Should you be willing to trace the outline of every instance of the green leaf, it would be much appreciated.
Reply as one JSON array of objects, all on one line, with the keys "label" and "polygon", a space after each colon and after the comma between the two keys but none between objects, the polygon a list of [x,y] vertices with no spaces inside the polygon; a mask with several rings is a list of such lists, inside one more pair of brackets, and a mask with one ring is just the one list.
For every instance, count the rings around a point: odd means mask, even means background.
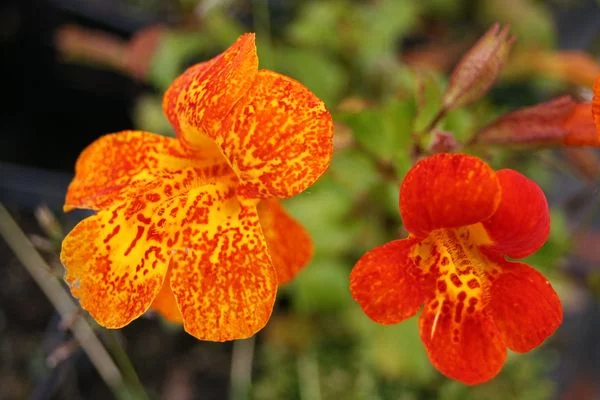
[{"label": "green leaf", "polygon": [[326,259],[316,259],[291,282],[292,298],[294,307],[298,312],[308,314],[334,312],[343,308],[351,302],[348,286],[348,272],[347,267],[343,264],[328,258]]},{"label": "green leaf", "polygon": [[377,184],[380,179],[375,165],[372,159],[362,152],[356,149],[345,149],[335,152],[327,175],[354,197],[362,196]]},{"label": "green leaf", "polygon": [[417,381],[424,385],[436,376],[420,338],[416,318],[411,318],[395,325],[384,325],[378,324],[368,318],[357,307],[348,316],[350,323],[360,336],[363,355],[368,363],[387,379],[401,379],[409,381]]},{"label": "green leaf", "polygon": [[279,46],[274,49],[273,55],[274,63],[274,69],[284,74],[294,78],[306,86],[325,102],[330,107],[337,103],[346,88],[348,81],[348,75],[345,69],[340,66],[337,62],[326,53],[323,53],[317,50],[302,49],[284,46]]},{"label": "green leaf", "polygon": [[338,118],[352,129],[355,139],[366,149],[381,160],[401,164],[404,160],[410,162],[410,153],[411,137],[413,130],[413,122],[416,111],[414,102],[410,100],[401,100],[391,99],[378,108],[366,109],[356,113],[342,115]]}]

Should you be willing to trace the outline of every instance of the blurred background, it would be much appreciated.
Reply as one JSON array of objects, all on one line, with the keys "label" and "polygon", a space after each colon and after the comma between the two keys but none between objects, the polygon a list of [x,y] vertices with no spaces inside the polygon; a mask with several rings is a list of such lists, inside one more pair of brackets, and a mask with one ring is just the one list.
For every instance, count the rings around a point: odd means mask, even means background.
[{"label": "blurred background", "polygon": [[200,342],[156,316],[144,316],[118,332],[101,329],[84,313],[75,316],[92,328],[120,372],[114,382],[103,378],[67,328],[74,322],[61,317],[4,240],[0,240],[0,399],[104,399],[108,398],[195,399],[600,399],[600,233],[599,196],[600,158],[595,148],[486,147],[473,150],[497,168],[508,167],[522,171],[542,185],[552,206],[552,230],[548,243],[527,261],[547,275],[562,298],[565,314],[564,325],[543,346],[525,355],[512,355],[498,378],[481,386],[468,387],[441,376],[429,363],[414,318],[395,326],[380,326],[369,320],[349,296],[348,271],[366,250],[404,235],[398,211],[398,184],[413,162],[412,133],[422,131],[436,115],[450,71],[463,54],[495,22],[508,23],[517,40],[499,80],[485,98],[472,105],[449,112],[425,144],[433,147],[441,132],[461,144],[501,113],[566,94],[589,101],[594,80],[600,73],[600,5],[594,0],[333,0],[329,1],[259,0],[4,0],[0,5],[0,73],[2,88],[0,115],[0,200],[36,247],[58,283],[64,271],[58,260],[61,238],[86,212],[62,213],[62,203],[79,151],[103,134],[133,128],[169,135],[174,134],[161,110],[161,94],[184,68],[218,54],[244,32],[255,31],[261,66],[297,78],[324,100],[336,120],[335,157],[327,174],[307,191],[284,204],[308,229],[316,245],[315,259],[294,281],[280,289],[276,307],[268,326],[252,339],[230,343]]}]

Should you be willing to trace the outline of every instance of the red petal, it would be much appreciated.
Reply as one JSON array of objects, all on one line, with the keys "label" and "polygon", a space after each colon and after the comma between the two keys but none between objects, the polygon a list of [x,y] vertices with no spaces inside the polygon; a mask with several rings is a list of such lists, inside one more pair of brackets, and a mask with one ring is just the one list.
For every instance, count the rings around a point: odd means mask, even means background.
[{"label": "red petal", "polygon": [[495,377],[500,371],[506,359],[506,347],[501,335],[490,316],[480,311],[472,313],[464,313],[460,323],[456,323],[451,312],[442,312],[442,305],[436,300],[432,300],[425,308],[419,319],[421,337],[426,347],[428,355],[433,365],[442,373],[451,378],[470,385],[482,383]]},{"label": "red petal", "polygon": [[593,86],[593,90],[594,94],[592,102],[592,112],[597,130],[600,131],[600,76],[598,76],[595,81]]},{"label": "red petal", "polygon": [[534,253],[544,244],[548,237],[550,226],[550,219],[548,205],[544,194],[540,187],[533,181],[513,170],[507,169],[496,172],[502,187],[502,197],[499,207],[492,217],[482,223],[494,243],[489,247],[501,254],[507,255],[513,258],[522,258]]},{"label": "red petal", "polygon": [[428,232],[438,228],[450,228],[474,224],[490,217],[496,210],[501,198],[501,191],[500,184],[495,172],[484,162],[478,158],[463,154],[450,154],[442,153],[421,160],[408,172],[402,184],[400,192],[400,210],[406,229],[413,234],[422,237],[426,236]]},{"label": "red petal", "polygon": [[502,268],[502,272],[491,284],[491,298],[487,308],[508,347],[517,352],[527,352],[538,346],[560,326],[563,315],[560,300],[547,279],[537,271],[526,264],[509,262],[502,260],[495,260]]},{"label": "red petal", "polygon": [[310,236],[303,226],[286,212],[278,200],[272,199],[268,199],[260,202],[257,208],[260,221],[267,245],[273,264],[276,267],[279,284],[284,284],[293,279],[298,272],[309,263],[314,251],[314,247]]},{"label": "red petal", "polygon": [[577,105],[567,120],[563,124],[566,134],[563,139],[563,144],[571,146],[600,146],[600,135],[594,121],[593,106],[591,103],[582,103]]},{"label": "red petal", "polygon": [[418,271],[414,263],[409,257],[409,253],[417,240],[410,239],[396,240],[374,249],[365,254],[354,267],[350,276],[350,288],[352,296],[360,305],[365,313],[374,321],[384,324],[393,324],[415,315],[425,300],[417,275]]}]

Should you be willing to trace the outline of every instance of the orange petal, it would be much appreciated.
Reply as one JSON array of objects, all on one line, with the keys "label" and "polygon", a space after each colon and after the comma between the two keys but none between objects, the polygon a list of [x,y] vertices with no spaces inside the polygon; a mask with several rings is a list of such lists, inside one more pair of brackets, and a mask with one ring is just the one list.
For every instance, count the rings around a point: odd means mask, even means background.
[{"label": "orange petal", "polygon": [[103,136],[91,144],[82,152],[77,161],[75,176],[68,189],[64,207],[65,211],[75,208],[103,209],[125,201],[139,192],[145,186],[156,182],[158,176],[167,172],[192,167],[196,170],[197,177],[204,176],[207,181],[232,173],[217,147],[213,144],[194,152],[187,149],[176,140],[150,133],[138,131],[126,131]]},{"label": "orange petal", "polygon": [[[204,170],[191,168],[168,172],[155,176],[153,181],[139,188],[137,194],[127,193],[128,201],[116,203],[79,223],[63,241],[61,259],[67,270],[66,277],[74,296],[79,297],[81,305],[102,325],[108,327],[120,327],[141,315],[150,305],[162,287],[172,249],[179,242],[183,217],[178,217],[181,206],[174,202],[192,188],[201,189],[205,181]],[[235,185],[226,180],[225,182],[233,192]]]},{"label": "orange petal", "polygon": [[292,280],[299,271],[309,263],[314,251],[314,247],[310,236],[303,226],[286,212],[278,200],[272,199],[268,199],[260,202],[257,208],[260,221],[263,232],[272,261],[277,273],[279,284],[284,284]]},{"label": "orange petal", "polygon": [[175,299],[175,298],[170,286],[170,278],[171,274],[170,270],[165,279],[160,291],[154,300],[151,307],[158,312],[165,318],[171,322],[181,324],[183,320]]},{"label": "orange petal", "polygon": [[550,218],[547,200],[541,188],[533,181],[513,170],[506,169],[496,172],[502,187],[502,199],[497,210],[489,220],[483,222],[484,227],[494,244],[488,247],[501,254],[507,255],[513,258],[523,258],[536,252],[547,240],[550,228]]},{"label": "orange petal", "polygon": [[577,105],[569,117],[563,124],[566,134],[563,139],[563,144],[570,146],[600,146],[600,134],[594,121],[593,108],[593,104],[589,103],[582,103]]},{"label": "orange petal", "polygon": [[600,76],[598,76],[595,81],[593,87],[593,94],[594,92],[592,103],[592,112],[597,130],[600,131]]},{"label": "orange petal", "polygon": [[509,262],[500,259],[496,262],[502,266],[501,273],[493,282],[491,286],[491,298],[488,309],[505,342],[510,349],[517,352],[527,352],[538,346],[555,331],[562,322],[563,313],[560,300],[547,279],[537,271],[526,264]]},{"label": "orange petal", "polygon": [[333,124],[331,116],[322,102],[311,92],[295,80],[270,71],[263,70],[259,72],[249,92],[235,107],[223,122],[223,128],[215,140],[242,182],[238,193],[249,198],[289,197],[301,192],[314,183],[326,169],[331,159],[332,153]]},{"label": "orange petal", "polygon": [[211,60],[193,65],[187,69],[173,81],[164,94],[162,103],[163,111],[165,115],[175,130],[177,137],[184,141],[185,141],[184,135],[179,124],[179,118],[177,113],[179,96],[183,90],[187,90],[193,80],[204,77],[207,72],[212,66],[216,60],[216,58],[211,59]]},{"label": "orange petal", "polygon": [[82,221],[67,235],[62,244],[61,260],[66,269],[65,279],[70,286],[72,294],[79,299],[81,306],[88,311],[100,325],[110,328],[120,328],[145,312],[161,289],[167,271],[169,260],[168,250],[163,244],[163,233],[156,228],[161,224],[158,216],[153,211],[157,204],[137,197],[135,200],[112,207]]},{"label": "orange petal", "polygon": [[500,184],[495,172],[484,162],[478,158],[463,154],[450,154],[442,153],[421,160],[407,173],[400,190],[400,210],[406,229],[413,234],[422,237],[426,236],[428,232],[438,228],[448,228],[469,225],[479,222],[488,218],[496,211],[501,198],[501,191]]},{"label": "orange petal", "polygon": [[258,70],[258,59],[256,51],[254,34],[243,34],[235,43],[222,53],[208,62],[190,68],[172,84],[165,94],[163,102],[163,110],[175,128],[179,138],[191,147],[203,146],[207,137],[214,139],[219,134],[223,118],[229,113],[236,103],[250,89]]},{"label": "orange petal", "polygon": [[350,276],[350,288],[353,298],[359,303],[366,315],[375,321],[384,324],[394,324],[414,315],[425,301],[425,297],[418,279],[418,271],[415,264],[409,257],[409,253],[415,243],[415,239],[407,239],[393,241],[370,251],[363,256],[354,267]]},{"label": "orange petal", "polygon": [[224,341],[245,338],[254,334],[265,325],[271,314],[277,289],[277,275],[269,256],[254,203],[244,205],[237,199],[233,186],[219,185],[205,185],[192,190],[186,195],[170,200],[166,208],[177,209],[174,218],[180,221],[178,225],[180,234],[178,244],[171,248],[172,255],[170,284],[182,315],[185,331],[202,340]]},{"label": "orange petal", "polygon": [[[482,383],[495,377],[501,369],[506,359],[506,347],[501,335],[490,316],[480,311],[465,315],[460,323],[456,323],[451,312],[441,312],[442,306],[435,300],[426,306],[419,320],[420,333],[427,350],[428,355],[433,365],[442,373],[451,378],[470,385]],[[448,309],[453,309],[454,303],[447,303]]]}]

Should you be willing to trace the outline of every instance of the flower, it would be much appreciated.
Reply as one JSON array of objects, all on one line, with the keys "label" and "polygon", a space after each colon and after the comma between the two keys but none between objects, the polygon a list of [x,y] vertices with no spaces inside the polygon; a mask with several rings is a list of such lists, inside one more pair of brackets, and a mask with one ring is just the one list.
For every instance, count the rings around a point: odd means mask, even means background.
[{"label": "flower", "polygon": [[96,214],[83,220],[66,237],[62,246],[61,259],[66,268],[66,280],[83,307],[102,325],[109,328],[123,327],[152,307],[171,320],[182,322],[186,331],[199,339],[221,341],[249,337],[265,325],[272,311],[278,284],[288,282],[312,256],[312,241],[302,226],[284,211],[278,200],[300,193],[317,180],[327,167],[332,155],[332,119],[322,102],[304,86],[290,78],[267,70],[259,70],[253,34],[245,34],[219,56],[190,68],[174,81],[164,96],[163,108],[177,135],[176,139],[138,131],[127,131],[101,137],[82,152],[76,164],[76,174],[68,189],[64,209],[85,208],[97,210]]},{"label": "flower", "polygon": [[468,384],[477,384],[493,378],[500,370],[506,358],[506,348],[522,353],[530,350],[542,343],[562,322],[562,310],[560,301],[550,284],[540,273],[526,264],[506,260],[523,258],[536,252],[546,240],[549,232],[549,210],[544,194],[535,183],[514,170],[506,169],[495,172],[482,160],[469,155],[441,153],[419,161],[408,173],[400,188],[400,208],[405,227],[410,233],[407,239],[393,241],[369,251],[360,259],[351,272],[350,285],[352,296],[372,320],[384,324],[394,324],[414,315],[424,305],[419,321],[420,334],[432,364],[445,375]]}]

